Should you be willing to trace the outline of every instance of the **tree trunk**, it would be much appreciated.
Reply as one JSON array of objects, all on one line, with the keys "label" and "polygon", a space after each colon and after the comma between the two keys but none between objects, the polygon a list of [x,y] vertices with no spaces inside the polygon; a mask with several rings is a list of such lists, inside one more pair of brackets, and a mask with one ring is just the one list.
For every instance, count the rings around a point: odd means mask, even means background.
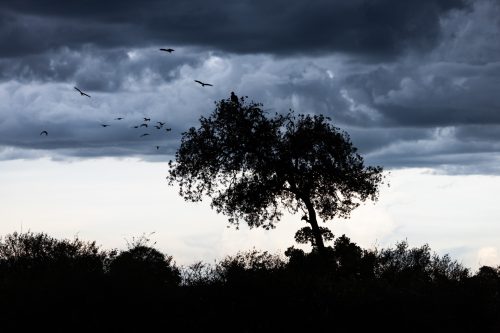
[{"label": "tree trunk", "polygon": [[324,245],[323,238],[319,227],[318,224],[314,207],[312,203],[309,198],[303,198],[303,200],[305,204],[308,211],[308,222],[310,223],[314,238],[315,244],[315,245],[320,253],[324,253],[325,246]]}]

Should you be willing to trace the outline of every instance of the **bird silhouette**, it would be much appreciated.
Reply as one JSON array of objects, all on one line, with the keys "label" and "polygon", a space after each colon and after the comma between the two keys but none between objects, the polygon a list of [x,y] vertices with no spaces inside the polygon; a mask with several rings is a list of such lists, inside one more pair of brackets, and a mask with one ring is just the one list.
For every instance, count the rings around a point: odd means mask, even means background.
[{"label": "bird silhouette", "polygon": [[233,91],[232,93],[231,91],[231,95],[230,97],[231,101],[235,104],[239,104],[239,102],[238,98]]},{"label": "bird silhouette", "polygon": [[169,48],[168,49],[164,48],[161,48],[158,50],[167,52],[170,53],[171,53],[176,50]]},{"label": "bird silhouette", "polygon": [[115,118],[115,120],[120,120],[125,119],[121,117],[117,117],[119,118]]},{"label": "bird silhouette", "polygon": [[75,87],[73,88],[78,91],[81,95],[82,96],[86,96],[90,98],[91,96],[80,90],[79,88]]},{"label": "bird silhouette", "polygon": [[153,126],[157,129],[161,129],[161,126],[154,125],[156,126]]},{"label": "bird silhouette", "polygon": [[48,136],[48,132],[45,130],[41,132],[40,135],[40,136],[43,135]]},{"label": "bird silhouette", "polygon": [[140,127],[137,125],[138,126],[133,126],[133,128],[137,128],[136,129]]},{"label": "bird silhouette", "polygon": [[148,124],[144,124],[146,123],[142,124],[138,127],[148,127]]},{"label": "bird silhouette", "polygon": [[165,128],[165,129],[167,132],[173,130],[170,128]]},{"label": "bird silhouette", "polygon": [[160,146],[156,146],[156,149],[159,150]]},{"label": "bird silhouette", "polygon": [[198,80],[193,80],[198,83],[203,87],[206,86],[214,86],[211,84],[202,82]]},{"label": "bird silhouette", "polygon": [[101,124],[102,127],[108,127],[111,125],[107,124]]},{"label": "bird silhouette", "polygon": [[161,122],[160,121],[156,122],[161,126],[164,126],[165,124],[165,122]]},{"label": "bird silhouette", "polygon": [[145,122],[146,121],[150,121],[152,119],[148,118],[143,118]]},{"label": "bird silhouette", "polygon": [[151,134],[146,133],[144,134],[143,134],[139,137],[142,137],[150,135]]}]

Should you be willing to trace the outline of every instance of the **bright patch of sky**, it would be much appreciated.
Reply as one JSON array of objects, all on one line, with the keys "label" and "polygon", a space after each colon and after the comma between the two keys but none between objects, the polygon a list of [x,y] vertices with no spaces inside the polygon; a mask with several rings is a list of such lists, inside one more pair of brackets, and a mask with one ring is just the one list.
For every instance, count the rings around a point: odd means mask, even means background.
[{"label": "bright patch of sky", "polygon": [[[22,230],[45,232],[56,237],[71,238],[77,235],[84,240],[95,240],[105,248],[125,248],[127,239],[154,232],[151,238],[159,249],[173,256],[179,264],[189,264],[199,260],[211,262],[241,250],[258,249],[282,254],[289,246],[296,245],[293,238],[295,231],[304,225],[299,216],[286,216],[274,230],[249,229],[243,225],[239,230],[227,228],[226,217],[210,209],[208,200],[201,203],[186,203],[177,193],[177,187],[168,185],[165,177],[169,170],[166,163],[152,163],[131,159],[100,158],[74,161],[57,162],[46,159],[32,160],[13,160],[0,163],[0,235]],[[375,203],[368,202],[353,212],[351,219],[326,222],[337,237],[344,234],[364,248],[389,247],[400,241],[407,240],[412,247],[428,243],[434,251],[442,255],[447,253],[468,267],[476,269],[481,265],[499,265],[500,223],[500,208],[494,195],[500,187],[500,176],[455,176],[436,174],[429,169],[392,170],[388,177],[390,185],[382,188],[379,201]]]}]

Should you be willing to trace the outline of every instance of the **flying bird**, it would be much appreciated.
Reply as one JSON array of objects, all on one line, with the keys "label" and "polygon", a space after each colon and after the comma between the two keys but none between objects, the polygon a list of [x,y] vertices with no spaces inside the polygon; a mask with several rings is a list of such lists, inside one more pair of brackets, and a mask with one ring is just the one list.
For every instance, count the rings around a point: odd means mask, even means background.
[{"label": "flying bird", "polygon": [[165,129],[167,132],[173,130],[170,128],[165,128]]},{"label": "flying bird", "polygon": [[140,127],[137,125],[138,126],[133,126],[133,128],[137,128],[136,129]]},{"label": "flying bird", "polygon": [[161,126],[159,126],[155,125],[154,127],[158,129],[161,129]]},{"label": "flying bird", "polygon": [[198,80],[193,80],[196,82],[200,84],[201,85],[203,86],[201,87],[208,86],[214,86],[211,84],[202,82]]},{"label": "flying bird", "polygon": [[161,122],[160,121],[156,122],[161,126],[164,126],[165,124],[165,122]]},{"label": "flying bird", "polygon": [[91,96],[80,90],[79,88],[75,87],[73,88],[78,91],[81,95],[82,96],[86,96],[90,98]]},{"label": "flying bird", "polygon": [[138,127],[148,127],[148,124],[144,124],[146,123],[142,124]]},{"label": "flying bird", "polygon": [[120,120],[125,119],[121,117],[117,117],[119,118],[115,118],[115,120]]},{"label": "flying bird", "polygon": [[159,150],[160,146],[156,146],[156,149]]},{"label": "flying bird", "polygon": [[161,48],[158,50],[167,52],[170,53],[171,53],[176,50],[169,48],[168,49],[164,48]]},{"label": "flying bird", "polygon": [[150,134],[146,133],[144,135],[143,133],[140,137],[148,136]]},{"label": "flying bird", "polygon": [[40,135],[40,136],[43,135],[48,136],[48,132],[45,130],[41,132]]},{"label": "flying bird", "polygon": [[107,124],[101,124],[102,127],[108,127],[111,125]]},{"label": "flying bird", "polygon": [[150,118],[143,118],[145,122],[146,121],[150,121]]}]

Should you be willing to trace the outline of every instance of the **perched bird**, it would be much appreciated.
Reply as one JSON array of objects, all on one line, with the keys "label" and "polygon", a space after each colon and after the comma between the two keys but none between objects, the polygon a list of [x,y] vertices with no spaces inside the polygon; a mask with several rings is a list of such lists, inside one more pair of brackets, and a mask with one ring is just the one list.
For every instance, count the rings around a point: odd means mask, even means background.
[{"label": "perched bird", "polygon": [[107,124],[101,124],[102,127],[108,127],[111,125]]},{"label": "perched bird", "polygon": [[196,82],[200,84],[201,85],[203,86],[201,87],[208,86],[214,86],[211,84],[202,82],[198,80],[193,80]]},{"label": "perched bird", "polygon": [[140,127],[149,127],[147,126],[149,125],[144,123],[139,126]]},{"label": "perched bird", "polygon": [[239,102],[238,98],[233,91],[232,93],[231,91],[231,95],[230,97],[231,101],[235,104],[239,104]]},{"label": "perched bird", "polygon": [[41,132],[40,135],[40,136],[43,135],[47,136],[48,134],[49,133],[45,130]]},{"label": "perched bird", "polygon": [[143,118],[145,122],[146,121],[150,121],[150,118]]},{"label": "perched bird", "polygon": [[164,126],[165,124],[165,122],[161,122],[160,121],[156,122],[161,126]]},{"label": "perched bird", "polygon": [[156,126],[153,126],[157,129],[161,129],[161,126],[154,125]]},{"label": "perched bird", "polygon": [[169,48],[168,49],[164,48],[161,48],[158,50],[167,52],[170,53],[171,53],[176,50]]},{"label": "perched bird", "polygon": [[119,118],[115,118],[115,120],[120,120],[125,119],[121,117],[117,117]]},{"label": "perched bird", "polygon": [[140,137],[148,136],[150,134],[146,133],[144,135],[143,133]]},{"label": "perched bird", "polygon": [[78,91],[81,95],[82,96],[86,96],[90,98],[91,96],[80,90],[79,88],[75,87],[73,88]]},{"label": "perched bird", "polygon": [[164,129],[168,132],[172,130],[171,128],[166,128]]}]

